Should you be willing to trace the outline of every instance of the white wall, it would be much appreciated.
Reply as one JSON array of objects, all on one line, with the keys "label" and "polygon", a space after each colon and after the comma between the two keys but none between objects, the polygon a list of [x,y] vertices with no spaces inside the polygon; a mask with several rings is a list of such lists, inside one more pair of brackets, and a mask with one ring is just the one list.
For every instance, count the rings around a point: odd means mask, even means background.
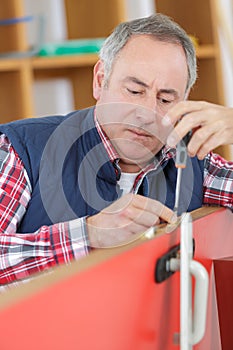
[{"label": "white wall", "polygon": [[220,7],[220,11],[222,11],[221,16],[219,16],[220,22],[219,30],[221,51],[222,59],[222,66],[223,72],[224,88],[226,105],[233,107],[233,92],[232,94],[233,88],[233,0],[217,0]]},{"label": "white wall", "polygon": [[[57,41],[61,40],[66,39],[67,35],[66,24],[66,20],[64,2],[63,0],[41,0],[37,1],[29,0],[24,0],[24,6],[26,15],[37,15],[41,14],[45,17],[46,23],[45,40],[49,42],[50,41]],[[33,43],[36,28],[33,28],[28,31],[29,43]]]},{"label": "white wall", "polygon": [[[230,107],[233,107],[233,0],[216,0],[218,1],[217,5],[219,6],[219,32],[221,52],[222,62],[223,81],[224,85],[225,104]],[[233,144],[230,148],[230,159],[233,160]]]},{"label": "white wall", "polygon": [[155,12],[155,9],[154,0],[125,0],[126,15],[129,20],[138,18],[148,16]]},{"label": "white wall", "polygon": [[[58,114],[65,114],[73,110],[74,110],[74,103],[72,91],[72,86],[70,80],[66,78],[54,78],[34,82],[33,90],[35,105],[35,115],[40,116]],[[28,15],[34,15],[43,14],[45,17],[45,42],[57,42],[67,38],[66,21],[64,2],[63,0],[24,0],[25,12]],[[35,44],[36,32],[39,29],[34,25],[30,25],[30,28],[28,25],[28,40],[31,45]]]}]

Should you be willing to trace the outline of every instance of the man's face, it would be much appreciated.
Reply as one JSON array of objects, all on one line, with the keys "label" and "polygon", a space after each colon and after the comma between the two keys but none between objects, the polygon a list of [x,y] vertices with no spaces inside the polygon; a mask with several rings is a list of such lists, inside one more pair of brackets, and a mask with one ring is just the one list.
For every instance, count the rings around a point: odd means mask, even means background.
[{"label": "man's face", "polygon": [[120,52],[114,63],[108,84],[105,87],[104,80],[104,68],[102,62],[98,62],[95,68],[94,77],[94,96],[97,101],[97,105],[96,109],[98,121],[118,152],[121,158],[120,163],[123,172],[135,172],[140,170],[140,168],[145,166],[162,147],[166,138],[166,132],[160,123],[163,117],[168,111],[174,105],[185,98],[188,75],[187,64],[185,54],[183,50],[179,45],[161,42],[156,40],[149,36],[143,35],[138,35],[132,37]]}]

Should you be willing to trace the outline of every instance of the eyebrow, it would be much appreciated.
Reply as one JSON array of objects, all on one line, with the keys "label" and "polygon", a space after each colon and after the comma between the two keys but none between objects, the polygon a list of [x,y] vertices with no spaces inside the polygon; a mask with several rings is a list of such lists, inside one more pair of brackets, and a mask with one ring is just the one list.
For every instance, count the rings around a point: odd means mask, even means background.
[{"label": "eyebrow", "polygon": [[160,89],[159,92],[160,93],[170,94],[176,97],[178,96],[178,92],[174,89]]},{"label": "eyebrow", "polygon": [[[150,86],[144,82],[137,78],[133,76],[129,76],[124,79],[125,82],[132,82],[137,84],[141,86],[146,88],[150,88]],[[178,96],[178,92],[174,89],[161,89],[160,88],[159,93],[163,93],[170,94],[176,97]]]},{"label": "eyebrow", "polygon": [[149,85],[137,78],[133,76],[129,76],[125,78],[124,81],[127,82],[132,82],[137,84],[146,88],[149,88]]}]

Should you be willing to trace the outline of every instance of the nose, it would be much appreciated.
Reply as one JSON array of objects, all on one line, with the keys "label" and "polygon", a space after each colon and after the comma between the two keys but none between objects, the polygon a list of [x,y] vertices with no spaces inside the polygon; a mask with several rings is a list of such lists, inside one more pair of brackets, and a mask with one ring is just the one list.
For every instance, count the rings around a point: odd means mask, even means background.
[{"label": "nose", "polygon": [[137,106],[137,108],[135,110],[137,120],[141,120],[139,121],[143,124],[149,124],[154,122],[155,120],[155,115],[156,113],[154,109],[151,109],[147,107],[141,106]]},{"label": "nose", "polygon": [[138,105],[136,109],[136,118],[142,120],[140,121],[147,124],[156,122],[157,121],[162,119],[163,115],[163,114],[160,107],[159,109],[159,104],[157,99],[155,95],[153,93],[153,96],[151,96],[149,97],[146,102],[145,100],[143,105]]},{"label": "nose", "polygon": [[152,90],[154,91],[148,91],[146,95],[143,100],[139,102],[143,102],[139,105],[143,108],[138,108],[138,116],[140,116],[146,120],[150,120],[153,118],[152,115],[156,116],[158,118],[162,118],[163,116],[164,113],[165,115],[163,108],[161,108],[161,104],[159,99],[158,98],[158,94],[156,89],[156,91]]}]

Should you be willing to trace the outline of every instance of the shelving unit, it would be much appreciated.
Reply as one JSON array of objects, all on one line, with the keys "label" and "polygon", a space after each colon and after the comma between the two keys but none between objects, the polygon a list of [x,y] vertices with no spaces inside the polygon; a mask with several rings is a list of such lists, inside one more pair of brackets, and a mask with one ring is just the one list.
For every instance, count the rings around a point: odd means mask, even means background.
[{"label": "shelving unit", "polygon": [[215,18],[216,18],[214,0],[205,0],[207,1],[197,0],[193,1],[181,0],[176,1],[170,0],[155,0],[157,12],[161,12],[171,17],[185,29],[187,33],[197,38],[198,42],[197,52],[198,62],[198,81],[191,94],[190,98],[197,100],[206,100],[210,102],[224,104],[224,100],[221,69],[219,45],[215,24],[216,22]]},{"label": "shelving unit", "polygon": [[[170,0],[155,0],[156,11],[163,13],[171,17],[185,29],[187,33],[197,38],[198,42],[197,52],[198,74],[198,79],[190,95],[190,99],[197,100],[203,100],[219,104],[225,104],[224,94],[222,74],[220,53],[219,42],[216,23],[216,9],[215,0],[197,0],[193,1],[181,0],[176,1]],[[215,150],[227,159],[230,159],[230,146],[224,146]]]},{"label": "shelving unit", "polygon": [[[15,59],[0,59],[0,108],[1,122],[7,122],[11,120],[34,116],[34,106],[32,86],[34,81],[41,79],[61,77],[66,77],[72,81],[75,108],[82,108],[95,104],[92,95],[92,71],[98,55],[89,55],[82,55],[55,57],[39,57]],[[198,38],[199,44],[197,51],[199,77],[197,83],[191,93],[190,98],[197,100],[205,100],[216,103],[224,104],[224,100],[221,71],[219,45],[215,25],[215,15],[214,0],[197,0],[193,1],[181,0],[155,0],[156,10],[170,16],[176,21],[190,34]],[[80,38],[103,37],[108,35],[117,24],[126,19],[124,0],[101,0],[97,2],[92,0],[64,0],[66,11],[68,39]],[[25,23],[4,27],[0,26],[0,52],[23,51],[27,50]],[[0,14],[0,20],[14,17],[20,17],[24,15],[23,0],[7,0],[1,5]],[[227,146],[218,150],[227,159],[229,155]]]},{"label": "shelving unit", "polygon": [[[94,100],[92,96],[92,75],[93,67],[98,57],[94,54],[78,55],[55,57],[40,57],[13,59],[0,59],[0,122],[7,122],[12,120],[34,116],[33,86],[33,82],[37,80],[51,78],[66,77],[72,81],[75,108],[83,108],[94,104]],[[96,3],[91,1],[77,0],[64,0],[66,8],[68,39],[77,38],[103,37],[107,36],[114,27],[123,20],[123,0],[112,0],[111,4],[105,0],[101,0]],[[0,26],[0,41],[1,43],[0,52],[23,51],[27,51],[26,32],[25,24],[21,23],[16,25]],[[5,19],[24,16],[23,0],[8,0],[1,5],[0,14],[0,19]]]}]

